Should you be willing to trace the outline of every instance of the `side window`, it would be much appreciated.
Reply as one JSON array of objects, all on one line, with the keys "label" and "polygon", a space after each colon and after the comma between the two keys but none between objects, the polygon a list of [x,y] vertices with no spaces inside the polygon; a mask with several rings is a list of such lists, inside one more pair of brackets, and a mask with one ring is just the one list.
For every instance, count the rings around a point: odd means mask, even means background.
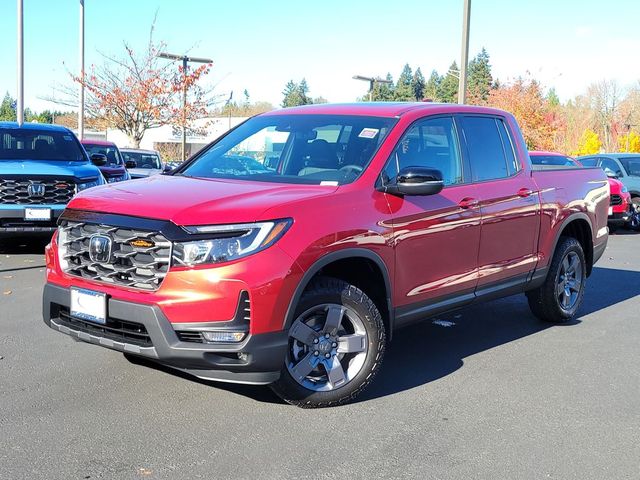
[{"label": "side window", "polygon": [[420,121],[412,126],[403,136],[393,153],[384,172],[389,180],[393,180],[401,169],[409,167],[424,167],[438,169],[442,173],[445,186],[463,182],[462,165],[458,142],[453,120],[449,117],[439,117]]},{"label": "side window", "polygon": [[601,167],[605,172],[609,176],[615,176],[619,177],[623,176],[623,175],[619,166],[614,160],[607,158],[602,158],[600,164],[601,162]]},{"label": "side window", "polygon": [[583,166],[588,167],[596,167],[598,162],[596,158],[582,158],[584,159],[579,159],[580,162]]},{"label": "side window", "polygon": [[508,170],[510,175],[517,173],[521,168],[521,166],[517,160],[514,149],[513,143],[509,134],[508,130],[504,121],[500,119],[496,119],[496,121],[503,146],[507,163]]},{"label": "side window", "polygon": [[507,165],[507,160],[503,146],[503,141],[498,129],[498,120],[492,117],[479,117],[465,116],[461,118],[462,128],[466,142],[469,154],[471,166],[472,180],[477,181],[505,178],[510,175]]}]

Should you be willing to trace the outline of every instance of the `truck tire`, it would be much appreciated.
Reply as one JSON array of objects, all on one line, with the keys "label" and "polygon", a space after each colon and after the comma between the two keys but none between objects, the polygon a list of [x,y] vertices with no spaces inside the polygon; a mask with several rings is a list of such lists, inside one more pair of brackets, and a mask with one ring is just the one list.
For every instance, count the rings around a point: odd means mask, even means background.
[{"label": "truck tire", "polygon": [[357,397],[372,381],[379,369],[384,355],[386,340],[385,327],[380,313],[374,302],[360,289],[344,281],[328,277],[320,277],[312,282],[302,296],[296,308],[294,320],[289,330],[289,344],[280,379],[271,386],[275,393],[288,403],[304,408],[328,407],[348,403]]},{"label": "truck tire", "polygon": [[628,227],[632,230],[636,231],[640,231],[640,197],[635,197],[631,199],[631,207],[632,211],[631,214],[631,218],[628,223]]},{"label": "truck tire", "polygon": [[544,321],[555,323],[563,323],[569,321],[575,316],[583,301],[586,282],[586,263],[582,246],[574,237],[561,237],[554,254],[547,276],[543,285],[527,293],[528,302],[531,310],[535,316]]}]

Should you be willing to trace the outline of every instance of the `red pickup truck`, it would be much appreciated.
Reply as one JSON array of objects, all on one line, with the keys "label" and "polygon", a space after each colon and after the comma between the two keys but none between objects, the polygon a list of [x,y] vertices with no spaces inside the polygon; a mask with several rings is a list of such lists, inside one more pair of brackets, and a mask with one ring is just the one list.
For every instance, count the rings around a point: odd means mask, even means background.
[{"label": "red pickup truck", "polygon": [[269,384],[285,401],[304,407],[330,406],[351,401],[370,383],[381,366],[385,348],[394,330],[442,312],[507,295],[526,293],[533,313],[544,321],[563,322],[574,317],[582,302],[587,278],[606,247],[609,194],[606,176],[600,168],[533,171],[520,130],[511,114],[488,108],[420,103],[365,103],[353,105],[318,105],[280,110],[253,117],[224,135],[170,174],[91,189],[75,197],[62,215],[47,253],[47,283],[44,290],[44,321],[53,329],[81,340],[139,357],[143,357],[205,379],[252,384]]}]

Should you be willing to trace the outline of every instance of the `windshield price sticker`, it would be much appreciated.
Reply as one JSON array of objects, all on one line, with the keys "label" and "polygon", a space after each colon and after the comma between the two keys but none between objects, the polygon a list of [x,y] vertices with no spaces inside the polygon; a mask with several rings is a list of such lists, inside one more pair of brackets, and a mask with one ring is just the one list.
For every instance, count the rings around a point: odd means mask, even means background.
[{"label": "windshield price sticker", "polygon": [[379,129],[369,128],[363,128],[359,135],[359,138],[363,138],[372,139],[376,137],[379,132]]}]

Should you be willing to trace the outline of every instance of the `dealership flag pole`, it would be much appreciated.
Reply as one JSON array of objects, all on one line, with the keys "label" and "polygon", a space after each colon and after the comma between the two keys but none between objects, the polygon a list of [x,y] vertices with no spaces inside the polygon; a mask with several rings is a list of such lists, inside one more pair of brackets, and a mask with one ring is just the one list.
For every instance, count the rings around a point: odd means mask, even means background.
[{"label": "dealership flag pole", "polygon": [[467,79],[468,56],[469,42],[471,0],[463,0],[464,4],[463,11],[462,44],[461,59],[458,94],[458,103],[463,105],[466,101]]},{"label": "dealership flag pole", "polygon": [[24,48],[23,25],[23,0],[17,0],[17,68],[17,98],[16,111],[18,124],[21,125],[24,121]]},{"label": "dealership flag pole", "polygon": [[84,62],[84,0],[80,0],[80,13],[79,36],[79,58],[80,70],[79,74],[80,80],[79,101],[78,122],[78,135],[81,141],[84,136],[84,108],[85,104],[84,93],[85,69]]}]

